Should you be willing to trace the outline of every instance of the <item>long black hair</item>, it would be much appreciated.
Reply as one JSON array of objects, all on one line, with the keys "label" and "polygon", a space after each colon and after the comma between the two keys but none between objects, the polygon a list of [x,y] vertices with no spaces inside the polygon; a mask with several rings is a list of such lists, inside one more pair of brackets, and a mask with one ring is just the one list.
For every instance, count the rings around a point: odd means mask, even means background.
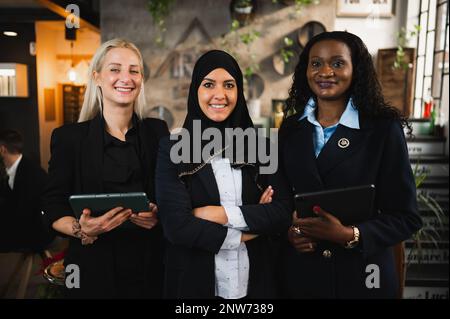
[{"label": "long black hair", "polygon": [[293,77],[293,83],[287,101],[287,110],[286,114],[293,110],[302,115],[306,104],[311,97],[315,98],[314,94],[310,88],[306,76],[309,59],[310,50],[316,43],[327,40],[335,40],[346,44],[350,50],[353,69],[352,82],[348,94],[353,99],[353,103],[362,116],[370,118],[384,118],[397,119],[410,130],[410,125],[405,117],[401,115],[398,109],[389,104],[384,98],[380,82],[379,82],[371,56],[364,42],[357,36],[348,32],[335,31],[331,32],[324,32],[315,36],[309,41],[300,55]]}]

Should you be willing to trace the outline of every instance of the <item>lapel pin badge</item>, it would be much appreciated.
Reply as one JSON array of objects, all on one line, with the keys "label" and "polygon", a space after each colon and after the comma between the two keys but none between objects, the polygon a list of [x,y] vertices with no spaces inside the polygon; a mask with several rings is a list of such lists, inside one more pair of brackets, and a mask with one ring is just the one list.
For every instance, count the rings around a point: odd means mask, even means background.
[{"label": "lapel pin badge", "polygon": [[343,149],[348,147],[350,145],[350,141],[346,138],[340,138],[338,142],[338,146]]}]

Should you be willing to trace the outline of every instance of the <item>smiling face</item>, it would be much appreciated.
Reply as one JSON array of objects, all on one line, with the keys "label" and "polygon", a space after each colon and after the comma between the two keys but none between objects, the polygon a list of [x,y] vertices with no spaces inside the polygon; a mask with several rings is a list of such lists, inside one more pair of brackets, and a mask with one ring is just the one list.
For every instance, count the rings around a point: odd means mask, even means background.
[{"label": "smiling face", "polygon": [[306,74],[309,86],[314,94],[317,96],[318,100],[345,100],[347,97],[347,92],[351,85],[353,69],[350,50],[345,43],[334,40],[324,40],[313,45],[309,54],[309,61]]},{"label": "smiling face", "polygon": [[224,68],[219,68],[212,71],[204,77],[198,89],[198,102],[203,113],[211,120],[217,122],[221,122],[227,119],[236,106],[238,94],[238,88],[235,80]]},{"label": "smiling face", "polygon": [[100,72],[94,72],[94,76],[96,83],[102,88],[103,101],[105,106],[112,105],[124,107],[132,106],[135,100],[138,96],[141,88],[143,76],[140,67],[140,61],[138,56],[133,50],[125,48],[114,48],[106,53]]}]

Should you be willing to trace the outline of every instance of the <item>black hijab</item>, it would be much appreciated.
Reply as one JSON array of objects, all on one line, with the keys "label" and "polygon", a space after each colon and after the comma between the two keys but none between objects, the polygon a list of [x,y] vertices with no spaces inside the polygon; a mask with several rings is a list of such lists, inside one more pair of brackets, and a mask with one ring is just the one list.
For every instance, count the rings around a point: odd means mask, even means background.
[{"label": "black hijab", "polygon": [[[245,129],[249,127],[253,127],[253,123],[249,115],[243,91],[243,75],[236,60],[226,52],[218,50],[211,50],[201,56],[196,63],[193,70],[192,79],[189,91],[188,104],[188,112],[183,127],[192,132],[192,126],[193,120],[201,120],[202,127],[202,131],[207,128],[214,127],[222,130],[225,128],[235,128],[239,127]],[[222,122],[215,122],[209,119],[203,112],[200,107],[198,100],[198,89],[206,75],[217,68],[223,68],[233,77],[237,85],[238,95],[236,107],[226,120]]]},{"label": "black hijab", "polygon": [[[191,153],[192,155],[193,131],[193,120],[201,120],[201,132],[208,128],[214,127],[220,130],[223,136],[225,136],[225,128],[241,128],[244,130],[250,127],[254,127],[248,111],[243,90],[243,76],[237,61],[230,55],[224,51],[216,50],[211,50],[202,55],[197,61],[194,67],[192,75],[192,79],[189,91],[187,113],[183,127],[189,131],[191,138]],[[209,119],[203,112],[200,107],[198,100],[198,90],[204,78],[212,71],[219,68],[223,68],[233,77],[236,82],[238,94],[236,106],[227,119],[221,122],[216,122]],[[182,164],[184,172],[187,168],[191,171],[204,164]],[[202,140],[202,149],[205,144],[210,142]],[[223,139],[223,145],[225,146],[227,142]]]}]

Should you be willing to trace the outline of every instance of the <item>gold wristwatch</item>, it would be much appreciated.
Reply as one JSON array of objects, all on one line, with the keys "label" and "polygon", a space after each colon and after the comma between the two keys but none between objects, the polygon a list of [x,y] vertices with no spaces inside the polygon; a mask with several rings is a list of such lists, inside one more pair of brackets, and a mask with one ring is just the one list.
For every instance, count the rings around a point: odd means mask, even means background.
[{"label": "gold wristwatch", "polygon": [[353,230],[353,239],[347,242],[344,247],[348,249],[350,249],[355,247],[358,245],[360,237],[360,233],[359,229],[355,226],[351,226]]}]

